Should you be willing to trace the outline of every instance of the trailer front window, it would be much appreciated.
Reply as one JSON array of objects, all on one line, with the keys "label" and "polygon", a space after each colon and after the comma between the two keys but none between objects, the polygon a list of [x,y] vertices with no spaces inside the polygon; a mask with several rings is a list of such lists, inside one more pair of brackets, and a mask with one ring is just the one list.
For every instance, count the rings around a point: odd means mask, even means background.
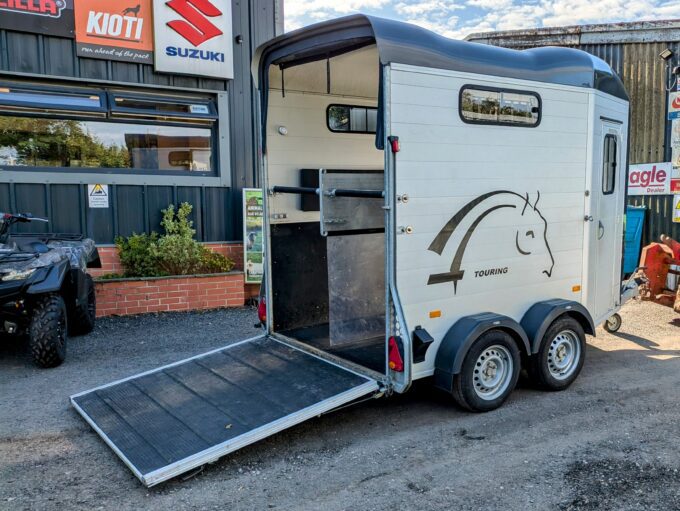
[{"label": "trailer front window", "polygon": [[354,133],[375,134],[377,126],[377,108],[359,106],[343,105],[334,104],[329,106],[327,110],[327,125],[330,131],[335,132]]},{"label": "trailer front window", "polygon": [[615,178],[617,163],[617,139],[615,135],[609,134],[605,136],[603,155],[603,173],[602,190],[605,195],[613,193],[615,186]]},{"label": "trailer front window", "polygon": [[533,127],[537,126],[540,121],[541,105],[540,98],[537,93],[491,88],[475,88],[466,86],[461,89],[459,108],[461,119],[467,123]]}]

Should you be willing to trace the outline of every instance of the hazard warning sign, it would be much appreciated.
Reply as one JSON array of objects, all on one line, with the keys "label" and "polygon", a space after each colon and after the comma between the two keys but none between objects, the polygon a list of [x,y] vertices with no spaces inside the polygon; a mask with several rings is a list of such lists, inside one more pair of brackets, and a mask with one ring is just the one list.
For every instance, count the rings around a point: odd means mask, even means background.
[{"label": "hazard warning sign", "polygon": [[108,185],[104,184],[88,184],[87,187],[88,199],[88,203],[90,208],[109,208],[109,189]]},{"label": "hazard warning sign", "polygon": [[680,195],[674,195],[673,198],[673,222],[678,223],[680,223]]}]

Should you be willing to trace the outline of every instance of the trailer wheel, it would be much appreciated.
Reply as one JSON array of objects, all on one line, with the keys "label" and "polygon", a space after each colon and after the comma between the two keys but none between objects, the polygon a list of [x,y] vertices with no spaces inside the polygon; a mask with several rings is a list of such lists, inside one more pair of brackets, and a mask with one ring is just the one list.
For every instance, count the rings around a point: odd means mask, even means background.
[{"label": "trailer wheel", "polygon": [[39,298],[33,309],[29,329],[29,345],[34,362],[39,366],[45,368],[56,367],[64,361],[66,354],[67,330],[67,312],[63,298],[57,294],[49,294]]},{"label": "trailer wheel", "polygon": [[518,380],[520,371],[520,354],[517,346],[513,339],[508,333],[498,330],[491,330],[480,336],[474,343],[466,355],[461,368],[461,372],[454,377],[452,394],[456,402],[462,407],[475,412],[486,412],[497,408],[502,405],[514,388]]},{"label": "trailer wheel", "polygon": [[83,335],[89,333],[94,329],[96,318],[96,294],[92,277],[88,274],[84,275],[86,291],[86,302],[75,306],[69,319],[69,333],[72,335]]},{"label": "trailer wheel", "polygon": [[622,320],[621,316],[617,313],[615,313],[606,320],[603,325],[604,330],[610,333],[614,333],[618,331],[622,324]]},{"label": "trailer wheel", "polygon": [[529,365],[531,378],[538,386],[547,390],[556,391],[566,389],[579,375],[584,363],[586,343],[584,330],[578,321],[568,316],[561,316],[552,323],[542,338],[538,353],[532,356]]}]

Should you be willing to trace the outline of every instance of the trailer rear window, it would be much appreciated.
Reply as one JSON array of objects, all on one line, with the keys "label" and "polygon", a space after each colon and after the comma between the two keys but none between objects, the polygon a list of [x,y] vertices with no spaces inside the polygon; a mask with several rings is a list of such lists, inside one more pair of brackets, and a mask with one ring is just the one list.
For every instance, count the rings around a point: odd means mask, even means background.
[{"label": "trailer rear window", "polygon": [[541,111],[541,102],[538,94],[531,92],[491,88],[481,88],[469,86],[465,86],[461,89],[459,105],[460,118],[466,123],[529,127],[535,127],[540,123]]},{"label": "trailer rear window", "polygon": [[328,107],[327,112],[327,125],[330,131],[344,133],[354,133],[375,134],[377,126],[377,108],[366,107],[362,106],[342,105],[335,104]]}]

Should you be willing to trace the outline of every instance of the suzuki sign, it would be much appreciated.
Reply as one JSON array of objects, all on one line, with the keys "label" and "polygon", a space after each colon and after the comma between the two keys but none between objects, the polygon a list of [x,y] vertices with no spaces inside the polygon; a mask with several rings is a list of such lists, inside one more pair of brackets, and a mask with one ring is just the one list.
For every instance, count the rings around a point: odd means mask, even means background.
[{"label": "suzuki sign", "polygon": [[187,74],[227,79],[233,78],[233,66],[231,0],[154,0],[155,71],[179,74]]}]

